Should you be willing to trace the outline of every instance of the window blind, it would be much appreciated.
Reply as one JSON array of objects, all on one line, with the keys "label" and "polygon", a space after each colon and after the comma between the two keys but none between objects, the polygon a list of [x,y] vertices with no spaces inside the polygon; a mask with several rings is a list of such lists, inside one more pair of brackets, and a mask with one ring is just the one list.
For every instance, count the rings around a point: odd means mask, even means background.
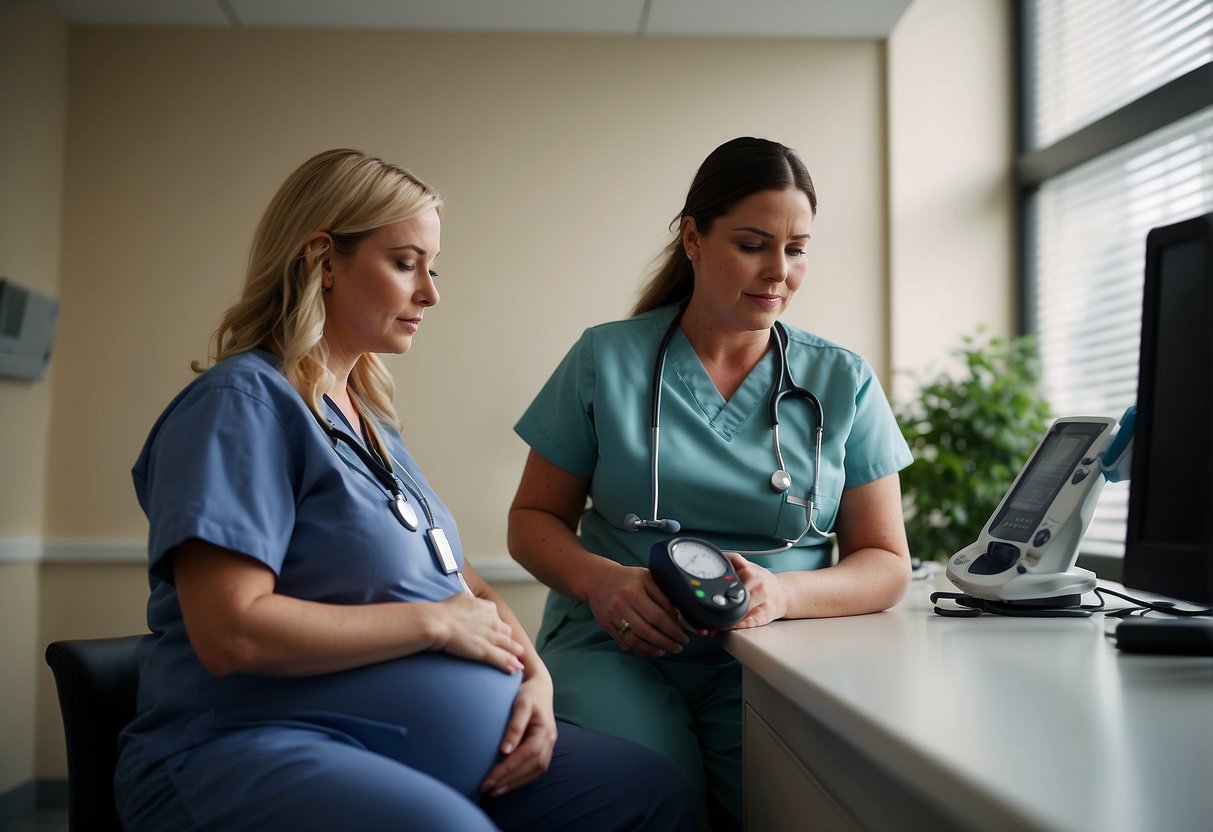
[{"label": "window blind", "polygon": [[[1046,181],[1035,195],[1032,264],[1035,280],[1035,312],[1046,394],[1057,416],[1100,415],[1118,417],[1136,400],[1137,368],[1146,233],[1151,229],[1213,210],[1213,111],[1211,107]],[[1128,502],[1127,483],[1107,486],[1083,543],[1084,553],[1122,555]]]},{"label": "window blind", "polygon": [[1028,150],[1047,146],[1213,59],[1213,0],[1039,0],[1029,6],[1025,36],[1030,45],[1031,83],[1027,98]]}]

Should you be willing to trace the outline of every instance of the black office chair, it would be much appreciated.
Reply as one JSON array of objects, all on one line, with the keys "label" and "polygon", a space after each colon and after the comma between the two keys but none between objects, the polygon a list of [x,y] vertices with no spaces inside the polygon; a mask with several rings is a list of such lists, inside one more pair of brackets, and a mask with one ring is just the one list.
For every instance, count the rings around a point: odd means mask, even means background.
[{"label": "black office chair", "polygon": [[135,716],[138,673],[136,647],[142,635],[111,638],[55,641],[48,646],[45,657],[54,674],[65,734],[68,769],[68,832],[121,832],[113,791],[118,734]]}]

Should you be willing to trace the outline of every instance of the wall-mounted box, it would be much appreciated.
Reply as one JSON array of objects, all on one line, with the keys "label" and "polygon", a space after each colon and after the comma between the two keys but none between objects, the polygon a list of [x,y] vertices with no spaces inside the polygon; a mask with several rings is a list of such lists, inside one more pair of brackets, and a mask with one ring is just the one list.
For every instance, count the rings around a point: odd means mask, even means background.
[{"label": "wall-mounted box", "polygon": [[17,285],[7,278],[0,278],[0,375],[25,379],[39,379],[44,376],[50,361],[58,312],[58,301],[31,289]]}]

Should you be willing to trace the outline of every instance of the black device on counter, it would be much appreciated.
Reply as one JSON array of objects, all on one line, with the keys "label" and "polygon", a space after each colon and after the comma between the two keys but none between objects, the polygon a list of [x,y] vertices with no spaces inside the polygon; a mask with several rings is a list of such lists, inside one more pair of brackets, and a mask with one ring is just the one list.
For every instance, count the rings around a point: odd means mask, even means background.
[{"label": "black device on counter", "polygon": [[1134,616],[1125,619],[1118,624],[1115,631],[1116,645],[1121,651],[1135,653],[1201,656],[1213,656],[1213,618],[1147,618]]},{"label": "black device on counter", "polygon": [[677,537],[660,541],[651,548],[649,566],[656,582],[690,625],[703,629],[718,629],[740,621],[748,611],[748,593],[729,560],[718,547],[702,539],[687,537]]}]

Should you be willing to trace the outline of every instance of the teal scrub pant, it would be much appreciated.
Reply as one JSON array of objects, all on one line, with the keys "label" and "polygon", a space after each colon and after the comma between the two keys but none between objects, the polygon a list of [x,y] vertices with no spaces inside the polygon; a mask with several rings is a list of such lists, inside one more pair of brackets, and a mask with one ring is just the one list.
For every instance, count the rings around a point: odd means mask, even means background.
[{"label": "teal scrub pant", "polygon": [[692,636],[692,642],[681,654],[652,659],[622,652],[617,643],[603,632],[583,604],[542,640],[541,655],[554,680],[556,718],[588,729],[620,737],[657,751],[676,765],[696,792],[700,809],[700,828],[718,830],[741,829],[741,666],[711,639]]}]

